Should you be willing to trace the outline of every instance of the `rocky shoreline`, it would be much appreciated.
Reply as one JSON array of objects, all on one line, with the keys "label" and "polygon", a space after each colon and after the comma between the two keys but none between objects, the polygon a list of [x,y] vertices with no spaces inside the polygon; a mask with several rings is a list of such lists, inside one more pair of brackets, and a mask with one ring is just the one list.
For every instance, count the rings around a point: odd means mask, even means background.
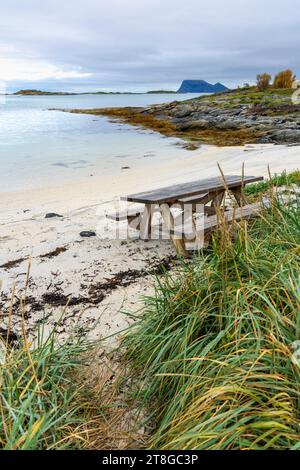
[{"label": "rocky shoreline", "polygon": [[73,113],[83,113],[106,116],[124,122],[157,131],[167,136],[176,136],[194,143],[196,149],[198,143],[204,143],[225,146],[259,143],[264,144],[300,144],[300,105],[294,104],[291,99],[292,90],[272,90],[265,92],[259,92],[255,87],[251,87],[202,97],[182,102],[174,102],[167,104],[155,105],[144,108],[115,108],[82,110],[78,109],[72,110]]}]

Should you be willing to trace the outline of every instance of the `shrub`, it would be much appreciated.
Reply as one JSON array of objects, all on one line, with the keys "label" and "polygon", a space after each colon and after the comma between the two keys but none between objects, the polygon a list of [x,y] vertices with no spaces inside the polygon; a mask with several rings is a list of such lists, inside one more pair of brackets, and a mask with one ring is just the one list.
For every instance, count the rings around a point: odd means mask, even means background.
[{"label": "shrub", "polygon": [[274,88],[281,89],[291,89],[294,81],[295,81],[296,77],[293,72],[292,70],[288,69],[277,74],[274,81]]},{"label": "shrub", "polygon": [[272,78],[270,74],[266,73],[261,74],[257,75],[257,86],[260,91],[265,91],[269,86]]}]

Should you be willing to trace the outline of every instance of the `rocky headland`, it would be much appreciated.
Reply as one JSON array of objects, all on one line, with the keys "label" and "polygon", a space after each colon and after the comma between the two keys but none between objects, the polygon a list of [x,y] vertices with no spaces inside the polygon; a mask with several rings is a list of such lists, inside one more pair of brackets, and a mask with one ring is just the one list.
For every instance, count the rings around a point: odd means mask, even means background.
[{"label": "rocky headland", "polygon": [[227,87],[220,83],[212,84],[204,80],[184,80],[181,85],[177,92],[178,93],[215,93],[220,92],[227,91],[229,90]]},{"label": "rocky headland", "polygon": [[134,108],[78,109],[70,110],[74,113],[83,113],[107,116],[116,120],[160,132],[164,135],[180,137],[188,141],[191,149],[203,143],[225,146],[239,145],[256,143],[291,144],[300,144],[300,104],[293,104],[292,97],[293,90],[271,88],[261,93],[255,86],[239,89],[195,98],[182,102],[175,101],[168,104],[155,105],[143,108]]}]

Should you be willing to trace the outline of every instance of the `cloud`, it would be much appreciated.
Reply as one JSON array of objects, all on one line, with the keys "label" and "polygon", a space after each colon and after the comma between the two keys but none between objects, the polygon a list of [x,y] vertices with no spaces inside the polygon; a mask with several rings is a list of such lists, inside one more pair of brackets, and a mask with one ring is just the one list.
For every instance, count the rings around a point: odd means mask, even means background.
[{"label": "cloud", "polygon": [[[1,35],[0,44],[0,75],[10,83],[26,81],[43,82],[54,80],[59,81],[60,88],[77,86],[82,89],[142,89],[165,86],[176,88],[183,78],[201,78],[213,81],[222,81],[229,85],[255,80],[257,72],[268,71],[272,73],[286,67],[292,67],[296,72],[300,70],[300,58],[298,53],[300,45],[299,27],[300,19],[300,0],[286,0],[283,8],[281,0],[233,0],[208,2],[204,0],[109,0],[73,0],[71,4],[60,0],[28,0],[22,8],[20,0],[0,1],[1,11],[0,22]],[[1,54],[1,47],[6,49],[6,54]]]},{"label": "cloud", "polygon": [[25,82],[35,82],[51,80],[81,79],[90,77],[94,74],[75,70],[62,70],[55,65],[44,61],[25,59],[18,59],[0,58],[0,80],[4,82],[16,81]]}]

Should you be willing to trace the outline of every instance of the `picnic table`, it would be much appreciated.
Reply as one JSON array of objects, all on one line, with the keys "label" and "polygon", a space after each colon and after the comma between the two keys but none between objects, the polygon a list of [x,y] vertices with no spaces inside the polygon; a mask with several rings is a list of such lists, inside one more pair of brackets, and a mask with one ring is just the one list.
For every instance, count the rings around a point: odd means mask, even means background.
[{"label": "picnic table", "polygon": [[[245,206],[247,202],[243,194],[243,188],[245,185],[263,180],[263,177],[249,176],[224,175],[223,177],[216,177],[179,184],[174,185],[140,193],[128,195],[120,199],[125,201],[144,204],[144,209],[133,212],[128,215],[128,219],[140,214],[140,220],[139,224],[140,234],[140,238],[145,239],[149,238],[151,231],[151,223],[154,208],[160,212],[163,220],[170,231],[171,237],[178,252],[184,254],[186,253],[184,238],[176,235],[174,215],[172,213],[171,208],[175,205],[182,208],[183,213],[186,206],[192,207],[195,212],[200,204],[204,209],[205,214],[213,217],[222,205],[227,190],[231,193],[239,207]],[[115,217],[116,221],[121,219]],[[249,214],[252,211],[248,210]]]}]

